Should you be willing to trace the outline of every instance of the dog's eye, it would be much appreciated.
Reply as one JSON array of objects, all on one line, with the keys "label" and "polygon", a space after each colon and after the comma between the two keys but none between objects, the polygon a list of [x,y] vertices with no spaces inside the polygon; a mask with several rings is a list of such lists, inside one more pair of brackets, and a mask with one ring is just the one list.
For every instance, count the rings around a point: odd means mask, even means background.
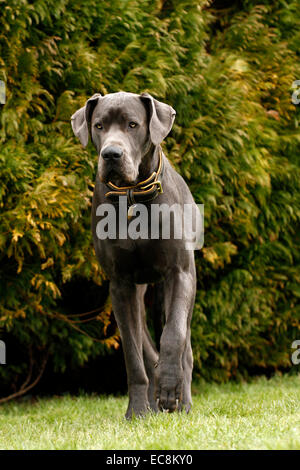
[{"label": "dog's eye", "polygon": [[130,122],[129,125],[130,128],[135,128],[137,125],[138,124],[134,122]]},{"label": "dog's eye", "polygon": [[96,128],[101,130],[102,128],[103,130],[103,126],[99,123],[95,124],[95,126]]}]

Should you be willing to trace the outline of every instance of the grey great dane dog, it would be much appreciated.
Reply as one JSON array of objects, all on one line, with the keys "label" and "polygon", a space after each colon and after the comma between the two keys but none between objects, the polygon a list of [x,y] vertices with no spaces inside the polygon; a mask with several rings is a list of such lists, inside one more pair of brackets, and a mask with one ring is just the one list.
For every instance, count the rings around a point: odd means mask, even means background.
[{"label": "grey great dane dog", "polygon": [[[144,415],[150,408],[154,411],[167,410],[171,412],[177,409],[189,411],[191,406],[191,386],[193,362],[190,327],[196,289],[196,274],[193,250],[185,249],[184,239],[175,239],[173,229],[169,239],[162,238],[134,239],[121,237],[101,239],[97,236],[98,207],[110,201],[119,212],[120,208],[116,198],[125,193],[129,207],[142,202],[149,210],[153,204],[190,204],[196,206],[189,189],[182,177],[175,171],[159,146],[171,130],[176,114],[172,107],[155,99],[147,93],[137,94],[120,92],[105,95],[95,94],[71,117],[72,129],[84,147],[88,144],[89,136],[97,151],[98,157],[98,169],[93,197],[92,218],[92,231],[97,258],[110,280],[110,292],[114,314],[120,332],[126,365],[129,399],[126,418]],[[156,314],[163,315],[165,319],[158,353],[147,327],[145,314],[144,297],[148,283],[154,286]]]}]

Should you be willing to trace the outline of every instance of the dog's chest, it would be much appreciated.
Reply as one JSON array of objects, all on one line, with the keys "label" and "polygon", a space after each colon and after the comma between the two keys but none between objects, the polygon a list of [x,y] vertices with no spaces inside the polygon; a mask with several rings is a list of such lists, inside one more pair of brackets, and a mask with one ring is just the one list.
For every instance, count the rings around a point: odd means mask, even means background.
[{"label": "dog's chest", "polygon": [[128,240],[125,242],[119,241],[103,243],[99,255],[99,261],[104,267],[109,277],[115,277],[133,282],[137,284],[143,284],[159,282],[165,278],[168,272],[174,264],[175,259],[169,256],[170,247],[170,243],[165,243],[159,240],[155,241],[144,241],[140,240],[128,242]]}]

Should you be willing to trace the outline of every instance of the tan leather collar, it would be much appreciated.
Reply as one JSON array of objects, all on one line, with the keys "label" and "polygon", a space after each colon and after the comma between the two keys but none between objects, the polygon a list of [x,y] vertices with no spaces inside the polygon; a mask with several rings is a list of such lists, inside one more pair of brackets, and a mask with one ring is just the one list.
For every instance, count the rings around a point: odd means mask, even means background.
[{"label": "tan leather collar", "polygon": [[131,206],[137,203],[140,203],[152,200],[156,198],[158,194],[163,193],[162,185],[161,181],[163,174],[164,167],[162,154],[161,147],[159,150],[159,165],[157,171],[152,173],[146,180],[140,182],[133,186],[129,186],[119,187],[111,182],[105,184],[111,189],[104,196],[109,199],[113,202],[117,202],[120,196],[127,196],[128,205]]}]

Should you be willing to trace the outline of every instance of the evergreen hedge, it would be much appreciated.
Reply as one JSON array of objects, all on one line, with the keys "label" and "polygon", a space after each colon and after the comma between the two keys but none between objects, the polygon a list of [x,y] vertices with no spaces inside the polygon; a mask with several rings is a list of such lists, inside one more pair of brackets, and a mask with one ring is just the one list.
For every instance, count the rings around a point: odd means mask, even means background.
[{"label": "evergreen hedge", "polygon": [[[17,389],[30,368],[40,372],[47,358],[55,371],[82,364],[101,354],[107,354],[120,343],[113,323],[104,275],[95,258],[90,233],[90,208],[97,161],[93,147],[83,150],[72,134],[69,116],[95,92],[146,91],[176,108],[177,115],[174,127],[163,147],[169,158],[188,183],[197,202],[205,205],[205,247],[197,253],[198,290],[193,320],[193,346],[196,376],[218,381],[244,377],[253,372],[290,368],[291,342],[300,337],[299,206],[299,108],[291,100],[293,82],[299,78],[300,22],[297,0],[225,2],[197,0],[88,0],[12,0],[1,2],[0,31],[0,79],[7,84],[7,102],[1,106],[0,151],[0,223],[1,291],[0,320],[1,334],[17,351],[14,360],[0,368],[2,388]],[[66,301],[66,286],[82,286],[80,307]],[[29,370],[27,385],[35,373]]]}]

